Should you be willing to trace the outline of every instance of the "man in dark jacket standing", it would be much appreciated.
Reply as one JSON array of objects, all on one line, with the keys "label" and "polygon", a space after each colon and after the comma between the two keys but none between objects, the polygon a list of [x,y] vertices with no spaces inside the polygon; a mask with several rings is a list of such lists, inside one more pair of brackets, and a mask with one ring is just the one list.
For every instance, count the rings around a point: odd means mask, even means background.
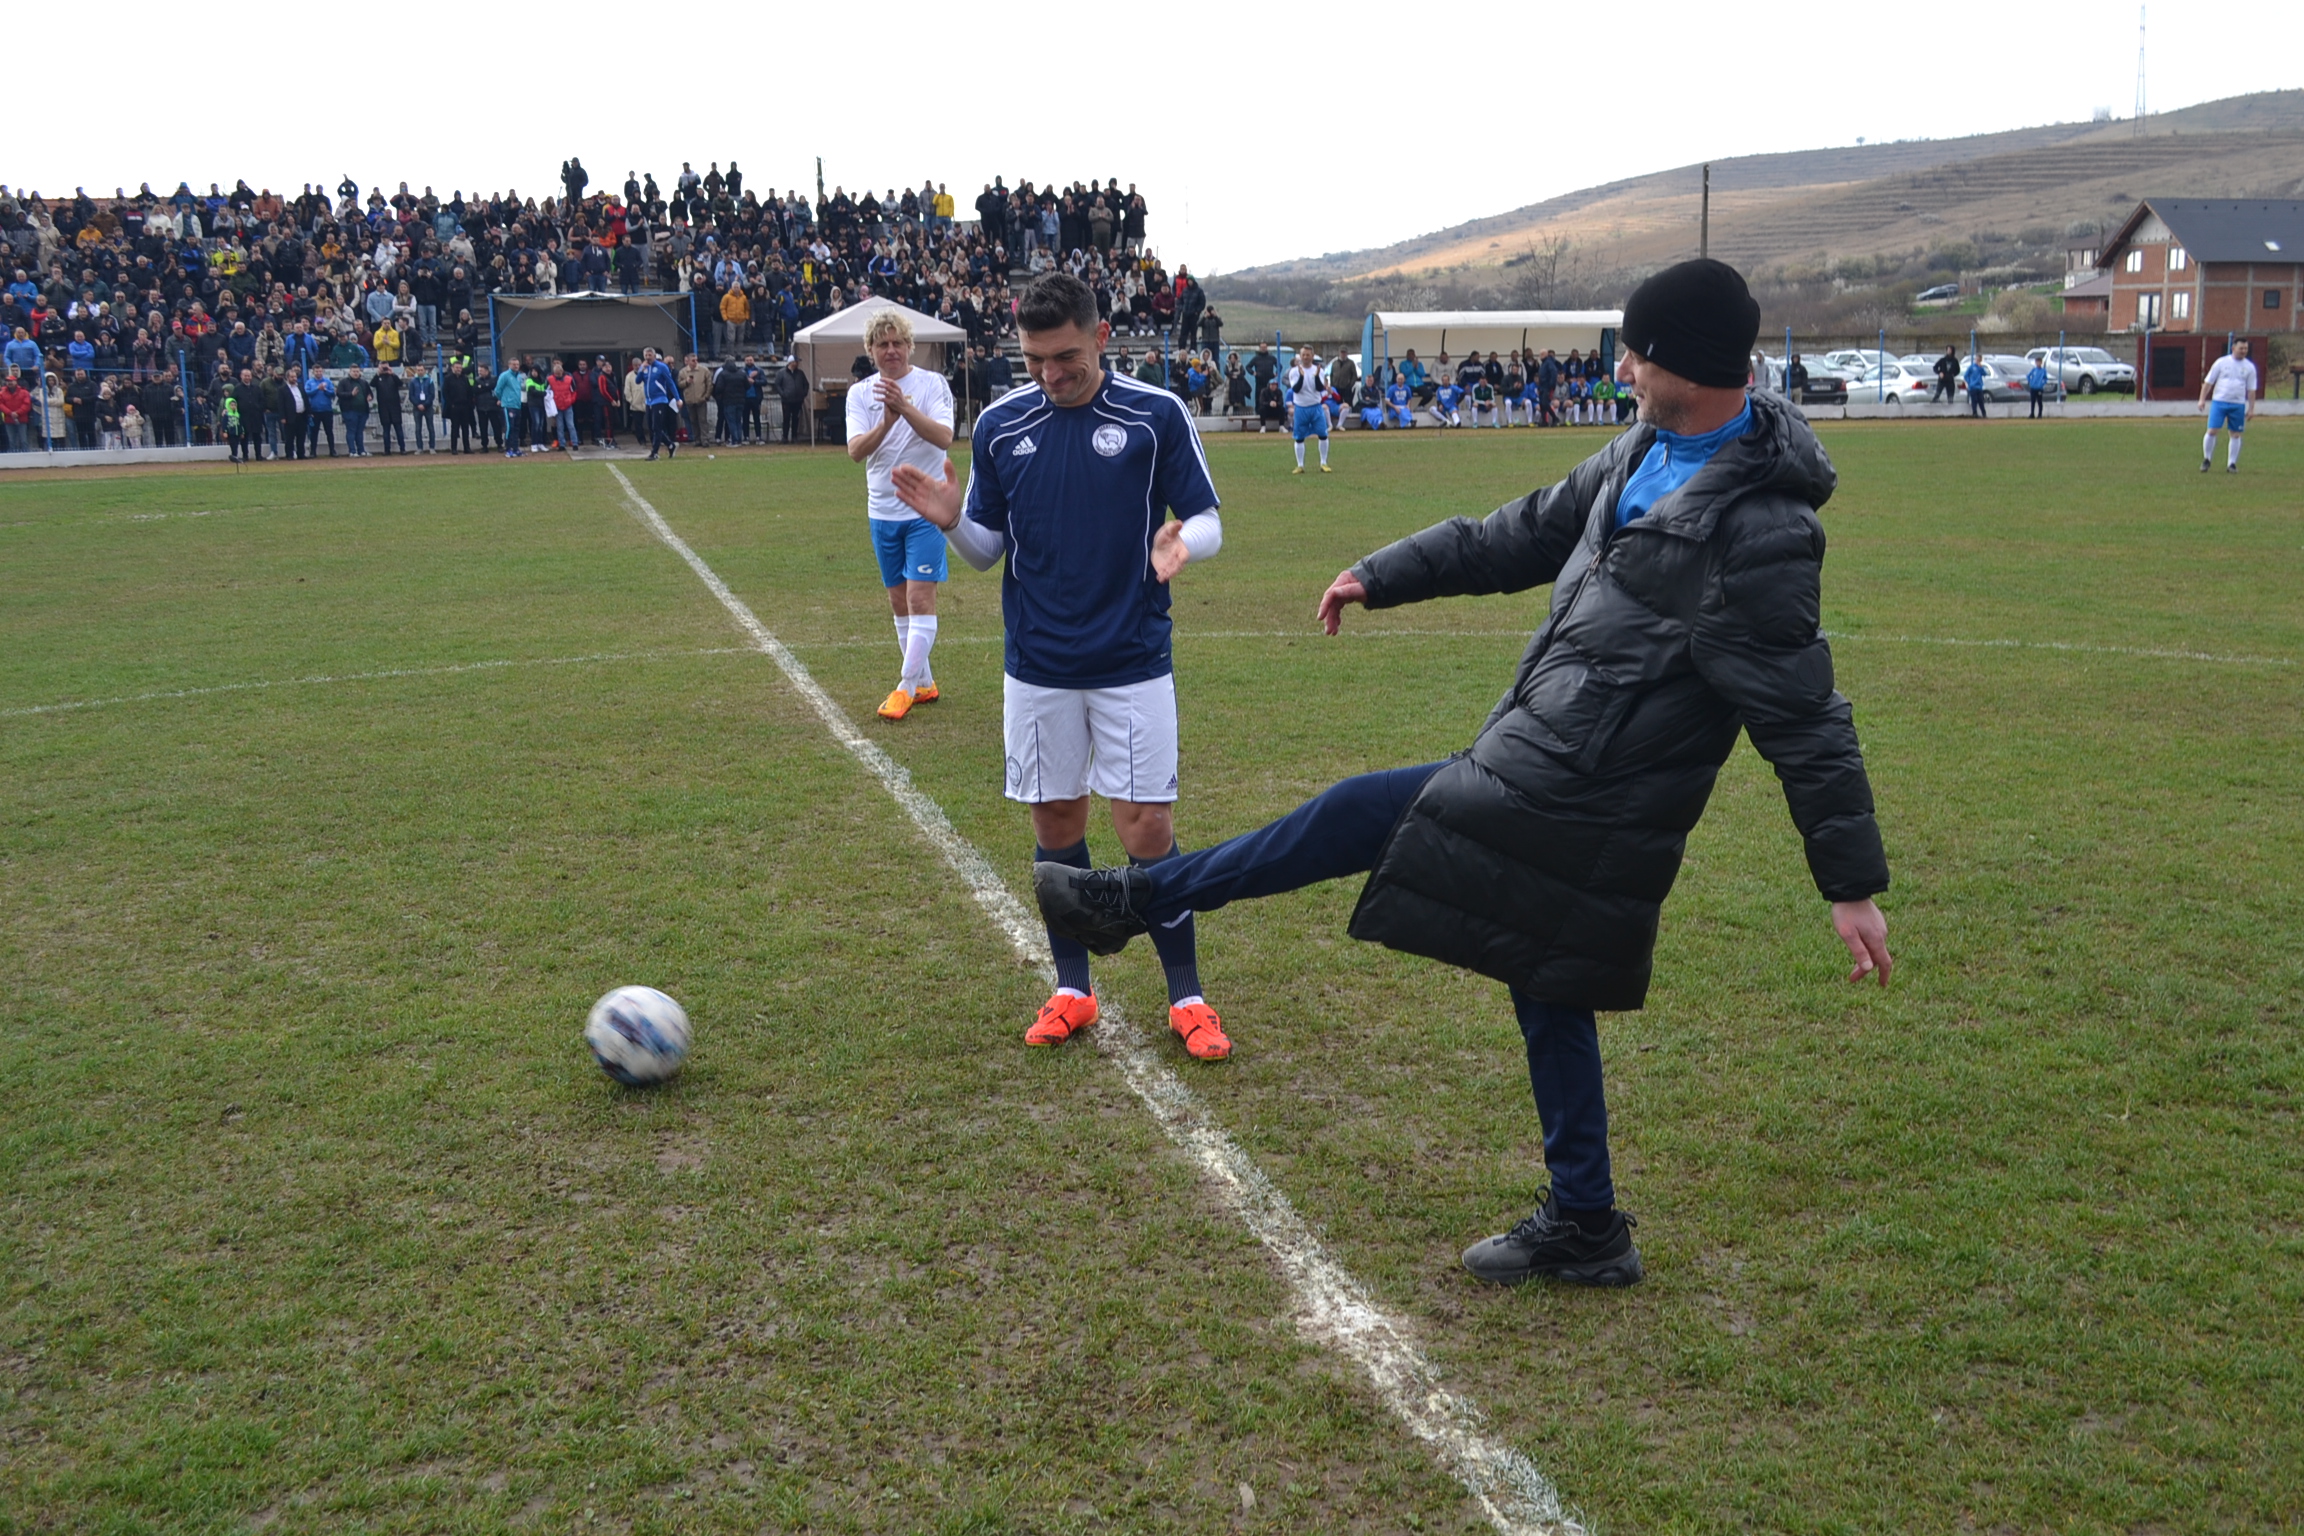
[{"label": "man in dark jacket standing", "polygon": [[1552,1189],[1531,1218],[1466,1250],[1465,1266],[1484,1281],[1630,1285],[1644,1273],[1626,1216],[1615,1208],[1595,1011],[1643,1006],[1661,907],[1721,767],[1742,732],[1778,772],[1814,878],[1861,978],[1890,976],[1885,920],[1872,900],[1889,878],[1849,704],[1833,687],[1830,652],[1819,627],[1823,534],[1816,513],[1835,487],[1833,467],[1801,417],[1774,396],[1743,393],[1759,310],[1733,268],[1698,260],[1657,273],[1626,302],[1620,377],[1640,404],[1640,423],[1552,486],[1506,504],[1484,520],[1452,519],[1372,554],[1338,577],[1320,601],[1319,619],[1332,635],[1344,609],[1554,586],[1550,613],[1471,748],[1442,762],[1349,778],[1268,827],[1146,870],[1034,865],[1035,890],[1052,929],[1108,954],[1152,923],[1353,873],[1370,873],[1349,928],[1353,936],[1462,966],[1507,983],[1524,1036]]},{"label": "man in dark jacket standing", "polygon": [[775,376],[775,389],[781,409],[782,440],[787,443],[796,442],[803,423],[804,407],[812,386],[798,358],[794,355],[788,359],[787,366]]}]

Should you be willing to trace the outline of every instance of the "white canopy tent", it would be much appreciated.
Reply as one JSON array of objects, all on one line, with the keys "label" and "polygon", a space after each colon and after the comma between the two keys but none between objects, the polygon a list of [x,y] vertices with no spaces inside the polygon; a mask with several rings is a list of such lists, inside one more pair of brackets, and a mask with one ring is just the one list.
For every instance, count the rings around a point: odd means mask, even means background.
[{"label": "white canopy tent", "polygon": [[1612,361],[1623,312],[1616,310],[1544,311],[1497,311],[1373,312],[1369,321],[1368,350],[1373,357],[1398,361],[1412,348],[1428,368],[1443,353],[1455,360],[1474,350],[1506,352],[1550,349],[1563,356],[1570,350],[1601,353]]},{"label": "white canopy tent", "polygon": [[874,315],[891,310],[910,321],[916,345],[913,365],[940,373],[947,371],[948,347],[964,344],[968,336],[963,329],[892,301],[869,299],[837,311],[795,333],[792,347],[818,396],[825,396],[828,381],[834,388],[830,393],[844,395],[855,359],[866,352],[864,337]]}]

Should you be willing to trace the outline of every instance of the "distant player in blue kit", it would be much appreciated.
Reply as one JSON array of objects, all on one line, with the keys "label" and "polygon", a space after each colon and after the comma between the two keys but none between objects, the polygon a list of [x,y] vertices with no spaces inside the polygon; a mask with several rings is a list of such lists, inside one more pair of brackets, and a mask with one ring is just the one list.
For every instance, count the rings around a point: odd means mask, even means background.
[{"label": "distant player in blue kit", "polygon": [[2229,354],[2216,360],[2206,372],[2201,389],[2200,408],[2208,413],[2207,431],[2203,441],[2202,473],[2209,471],[2217,431],[2228,430],[2228,473],[2236,473],[2241,452],[2248,404],[2260,388],[2257,369],[2249,358],[2250,342],[2238,339]]},{"label": "distant player in blue kit", "polygon": [[1301,347],[1295,363],[1287,370],[1282,382],[1292,408],[1293,424],[1293,444],[1296,461],[1295,474],[1303,474],[1305,467],[1305,440],[1316,433],[1319,439],[1319,467],[1323,473],[1329,472],[1329,441],[1331,422],[1326,403],[1329,388],[1326,374],[1319,366],[1311,347]]},{"label": "distant player in blue kit", "polygon": [[[1168,582],[1190,561],[1211,557],[1221,546],[1218,500],[1196,431],[1175,395],[1101,367],[1109,332],[1085,283],[1061,271],[1032,283],[1016,308],[1029,383],[986,407],[975,426],[966,496],[947,459],[938,478],[909,463],[894,469],[893,493],[929,521],[977,571],[1003,557],[1005,794],[1031,806],[1037,861],[1092,868],[1086,832],[1091,792],[1110,800],[1115,830],[1133,865],[1156,866],[1177,855],[1172,812],[1180,781]],[[1233,1047],[1197,981],[1195,922],[1188,912],[1151,931],[1171,995],[1170,1025],[1196,1059],[1223,1060]],[[1087,948],[1050,930],[1058,986],[1024,1037],[1028,1045],[1056,1046],[1098,1018]]]},{"label": "distant player in blue kit", "polygon": [[1402,378],[1396,377],[1393,383],[1386,388],[1384,396],[1387,415],[1395,425],[1404,428],[1414,428],[1413,395],[1411,388]]}]

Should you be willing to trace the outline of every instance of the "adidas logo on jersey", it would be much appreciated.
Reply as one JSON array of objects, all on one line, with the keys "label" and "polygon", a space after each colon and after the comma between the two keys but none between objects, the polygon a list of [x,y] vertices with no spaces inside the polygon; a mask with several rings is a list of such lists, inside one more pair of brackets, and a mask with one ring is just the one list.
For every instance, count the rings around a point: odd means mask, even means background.
[{"label": "adidas logo on jersey", "polygon": [[1027,436],[1020,441],[1011,451],[1011,457],[1019,457],[1036,453],[1036,446],[1033,440]]}]

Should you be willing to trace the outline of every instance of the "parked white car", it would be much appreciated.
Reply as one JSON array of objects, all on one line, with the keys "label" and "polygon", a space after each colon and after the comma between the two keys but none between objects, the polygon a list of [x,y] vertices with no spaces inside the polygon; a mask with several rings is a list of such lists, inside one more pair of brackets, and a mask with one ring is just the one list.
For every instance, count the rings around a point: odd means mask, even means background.
[{"label": "parked white car", "polygon": [[1937,382],[1932,372],[1891,359],[1885,366],[1869,368],[1849,381],[1848,400],[1850,405],[1926,403]]},{"label": "parked white car", "polygon": [[2046,360],[2051,377],[2061,374],[2061,381],[2067,390],[2084,395],[2106,390],[2134,393],[2138,384],[2134,365],[2120,361],[2104,348],[2088,346],[2067,346],[2060,352],[2055,347],[2036,347],[2025,354],[2028,361]]}]

